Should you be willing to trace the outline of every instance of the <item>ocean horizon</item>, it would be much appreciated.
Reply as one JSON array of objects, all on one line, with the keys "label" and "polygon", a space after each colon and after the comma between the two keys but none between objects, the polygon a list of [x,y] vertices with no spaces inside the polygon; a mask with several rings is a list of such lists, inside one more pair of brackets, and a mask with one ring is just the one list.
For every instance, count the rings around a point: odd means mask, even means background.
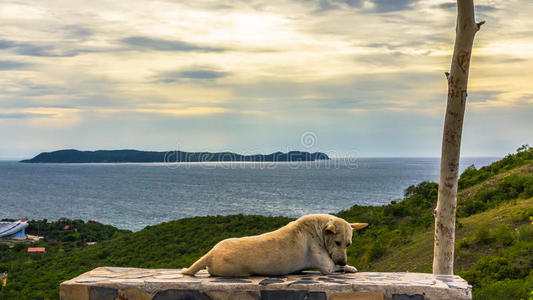
[{"label": "ocean horizon", "polygon": [[[383,205],[402,198],[404,189],[411,185],[426,181],[438,181],[440,157],[366,157],[362,158],[334,158],[330,160],[307,162],[235,162],[177,163],[20,163],[16,161],[0,161],[0,191],[1,203],[0,218],[57,219],[63,217],[72,219],[93,220],[120,228],[137,231],[147,226],[181,218],[210,215],[251,214],[296,217],[311,213],[334,213],[355,205]],[[473,164],[478,168],[496,161],[499,157],[463,157],[460,164],[460,171]]]}]

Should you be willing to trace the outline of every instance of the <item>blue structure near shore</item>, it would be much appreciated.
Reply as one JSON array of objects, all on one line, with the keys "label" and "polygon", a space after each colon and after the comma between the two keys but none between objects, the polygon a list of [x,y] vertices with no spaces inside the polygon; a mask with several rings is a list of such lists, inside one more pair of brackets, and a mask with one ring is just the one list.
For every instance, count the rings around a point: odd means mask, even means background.
[{"label": "blue structure near shore", "polygon": [[24,238],[26,237],[25,232],[25,228],[26,228],[30,225],[26,222],[21,221],[17,221],[15,222],[0,222],[0,238],[25,239]]}]

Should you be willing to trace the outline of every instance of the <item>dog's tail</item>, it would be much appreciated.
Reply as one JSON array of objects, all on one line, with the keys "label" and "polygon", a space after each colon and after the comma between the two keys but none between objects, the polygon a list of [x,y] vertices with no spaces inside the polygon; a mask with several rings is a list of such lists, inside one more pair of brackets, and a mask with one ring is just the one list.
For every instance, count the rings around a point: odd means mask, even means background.
[{"label": "dog's tail", "polygon": [[192,265],[188,268],[186,268],[182,269],[182,274],[190,275],[194,275],[196,273],[200,270],[206,267],[208,262],[209,256],[210,258],[210,254],[209,252],[206,254],[198,260]]}]

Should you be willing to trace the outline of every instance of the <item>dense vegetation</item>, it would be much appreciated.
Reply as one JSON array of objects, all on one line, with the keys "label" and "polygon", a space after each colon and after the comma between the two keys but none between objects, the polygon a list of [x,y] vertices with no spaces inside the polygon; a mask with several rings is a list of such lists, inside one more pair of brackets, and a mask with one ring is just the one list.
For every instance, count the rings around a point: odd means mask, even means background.
[{"label": "dense vegetation", "polygon": [[398,202],[394,201],[390,204],[385,206],[360,206],[356,205],[348,210],[339,212],[337,215],[351,222],[367,222],[372,225],[362,234],[354,236],[354,244],[359,246],[350,248],[349,255],[349,261],[353,262],[361,269],[369,269],[372,262],[385,255],[390,248],[410,242],[409,236],[417,230],[430,229],[433,224],[433,217],[432,212],[436,204],[438,191],[438,187],[437,183],[423,182],[415,186],[411,186],[405,190],[405,197],[403,201]]},{"label": "dense vegetation", "polygon": [[[460,274],[475,287],[474,292],[475,298],[482,299],[525,299],[527,295],[533,292],[533,225],[528,223],[512,228],[507,225],[502,225],[491,229],[488,224],[483,223],[479,228],[477,233],[472,237],[464,238],[456,245],[459,255],[464,255],[460,251],[469,251],[469,248],[474,248],[483,249],[489,247],[495,251],[494,255],[481,257],[469,270],[461,271]],[[533,208],[531,208],[529,213],[533,213]]]},{"label": "dense vegetation", "polygon": [[[87,223],[66,220],[50,223],[44,221],[32,222],[28,232],[36,231],[48,239],[37,243],[47,247],[47,253],[30,255],[25,252],[26,245],[19,244],[10,249],[7,245],[0,245],[0,271],[9,270],[8,284],[0,293],[0,299],[57,299],[59,282],[78,275],[95,267],[105,265],[156,268],[179,268],[189,265],[206,252],[217,242],[225,238],[257,234],[275,229],[289,222],[290,218],[234,215],[229,216],[199,217],[179,220],[148,227],[141,231],[130,233],[92,222]],[[533,289],[533,225],[530,219],[533,215],[533,150],[527,149],[479,170],[473,167],[462,173],[460,181],[464,183],[459,194],[455,272],[469,281],[474,287],[474,298],[479,299],[528,299]],[[371,226],[354,236],[354,245],[349,248],[349,262],[362,271],[408,271],[431,272],[433,237],[433,211],[437,200],[438,184],[429,182],[423,182],[405,189],[404,199],[379,207],[355,206],[336,214],[352,222],[369,222]],[[96,245],[84,247],[86,241],[97,241]],[[74,227],[65,230],[65,226],[70,224]]]},{"label": "dense vegetation", "polygon": [[74,250],[61,244],[52,244],[42,241],[38,245],[47,247],[47,253],[26,253],[26,244],[17,244],[11,249],[6,245],[0,245],[0,271],[9,270],[8,284],[0,293],[0,299],[57,299],[59,292],[59,283],[99,266],[105,265],[156,268],[177,268],[190,265],[201,255],[206,252],[221,239],[257,234],[278,228],[288,223],[292,219],[281,217],[270,217],[234,215],[230,216],[202,217],[183,219],[148,227],[141,231],[128,234],[120,233],[113,239],[101,242],[94,245]]},{"label": "dense vegetation", "polygon": [[99,242],[130,233],[130,231],[121,230],[109,225],[105,225],[92,221],[86,223],[80,220],[61,219],[55,222],[41,221],[30,221],[25,233],[45,237],[30,246],[35,247],[46,247],[46,253],[27,253],[28,244],[22,243],[0,242],[0,272],[8,271],[8,280],[9,284],[0,291],[0,299],[56,299],[58,294],[58,283],[65,279],[69,274],[74,274],[80,266],[72,263],[71,269],[57,266],[57,260],[61,260],[67,265],[71,264],[69,259],[71,254],[81,252],[87,246],[87,242]]},{"label": "dense vegetation", "polygon": [[533,175],[514,174],[510,174],[491,186],[488,186],[475,192],[473,196],[462,202],[458,209],[457,216],[464,217],[484,211],[490,208],[496,207],[503,202],[518,198],[526,199],[527,198],[533,197]]},{"label": "dense vegetation", "polygon": [[29,221],[29,226],[25,233],[45,237],[45,240],[49,242],[61,244],[67,244],[71,241],[73,246],[82,246],[87,242],[96,242],[110,239],[122,233],[128,233],[131,231],[125,230],[121,230],[109,225],[104,225],[94,221],[85,222],[81,220],[76,220],[62,219],[55,222],[49,222],[46,219],[38,221]]},{"label": "dense vegetation", "polygon": [[483,167],[479,169],[472,165],[461,174],[458,184],[460,190],[477,184],[495,175],[529,163],[533,163],[533,152],[529,145],[523,145],[517,149],[517,153],[508,155],[501,160],[494,163],[488,166]]}]

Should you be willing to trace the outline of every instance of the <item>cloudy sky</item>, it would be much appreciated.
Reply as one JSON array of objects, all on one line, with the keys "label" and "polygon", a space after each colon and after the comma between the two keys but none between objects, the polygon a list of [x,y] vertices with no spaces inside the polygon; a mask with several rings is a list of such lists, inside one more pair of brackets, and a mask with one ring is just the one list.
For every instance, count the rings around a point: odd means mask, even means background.
[{"label": "cloudy sky", "polygon": [[[0,158],[30,157],[40,152],[68,148],[88,150],[133,148],[146,150],[229,151],[246,153],[294,150],[307,150],[364,156],[439,156],[447,89],[444,73],[449,69],[454,40],[455,4],[446,0],[325,0],[133,1],[48,1],[1,0],[0,8]],[[476,4],[477,19],[488,21],[476,38],[471,67],[469,93],[463,139],[463,156],[501,156],[526,143],[533,143],[533,2],[529,0],[478,0]],[[303,141],[310,135],[314,139],[310,145]]]}]

